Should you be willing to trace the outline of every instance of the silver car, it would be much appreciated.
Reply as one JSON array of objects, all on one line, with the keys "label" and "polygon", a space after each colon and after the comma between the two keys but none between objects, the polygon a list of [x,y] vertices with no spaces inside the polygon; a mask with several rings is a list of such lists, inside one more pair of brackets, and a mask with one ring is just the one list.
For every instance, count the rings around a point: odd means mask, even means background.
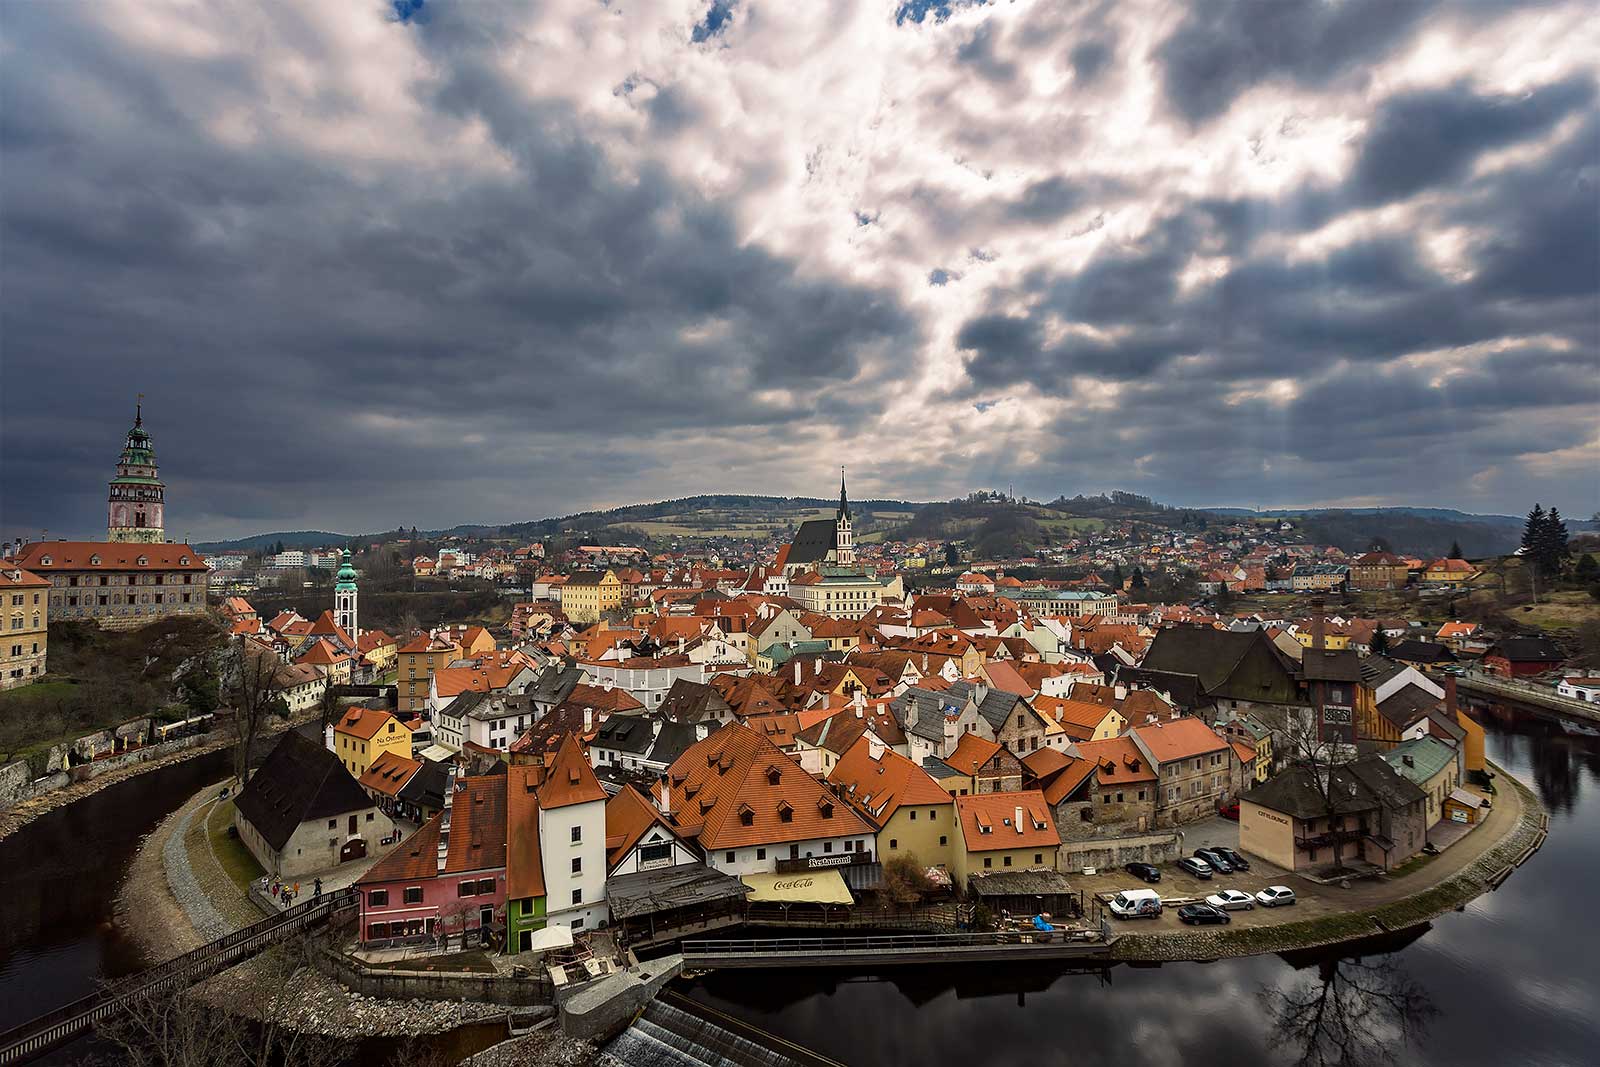
[{"label": "silver car", "polygon": [[1206,903],[1213,907],[1225,910],[1252,910],[1256,900],[1247,893],[1234,889],[1225,889],[1206,898]]},{"label": "silver car", "polygon": [[1274,907],[1284,905],[1293,905],[1297,903],[1294,891],[1288,886],[1271,886],[1259,892],[1255,895],[1256,902],[1265,907]]}]

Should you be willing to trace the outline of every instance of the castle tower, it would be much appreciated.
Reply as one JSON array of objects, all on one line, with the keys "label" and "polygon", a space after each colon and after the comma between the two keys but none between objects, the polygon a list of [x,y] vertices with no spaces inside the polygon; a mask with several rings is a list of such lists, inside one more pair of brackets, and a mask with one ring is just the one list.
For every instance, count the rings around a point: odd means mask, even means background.
[{"label": "castle tower", "polygon": [[109,484],[107,541],[114,542],[164,543],[164,484],[159,480],[157,464],[150,437],[142,427],[142,403],[136,407],[136,420],[129,432],[117,466],[117,475]]},{"label": "castle tower", "polygon": [[357,573],[353,567],[351,551],[347,548],[343,553],[341,566],[336,575],[334,616],[337,624],[353,641],[359,637],[357,604],[358,600],[357,581]]},{"label": "castle tower", "polygon": [[844,468],[841,466],[841,488],[839,508],[836,513],[835,536],[835,562],[841,567],[849,567],[854,565],[853,535],[851,525],[851,514],[846,493]]}]

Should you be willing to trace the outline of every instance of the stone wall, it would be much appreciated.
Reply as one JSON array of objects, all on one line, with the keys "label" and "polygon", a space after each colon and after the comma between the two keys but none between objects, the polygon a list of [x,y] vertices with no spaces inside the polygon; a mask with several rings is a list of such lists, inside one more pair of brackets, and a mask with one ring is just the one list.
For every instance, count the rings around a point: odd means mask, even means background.
[{"label": "stone wall", "polygon": [[1119,868],[1126,863],[1139,862],[1159,864],[1182,856],[1182,836],[1175,832],[1158,832],[1111,838],[1100,838],[1062,843],[1058,868],[1064,872],[1073,872],[1085,867],[1095,867],[1103,870]]},{"label": "stone wall", "polygon": [[132,750],[65,769],[67,745],[57,745],[50,750],[46,763],[47,775],[35,779],[26,760],[18,760],[0,767],[0,811],[24,800],[63,788],[70,783],[90,780],[106,773],[139,763],[157,759],[207,742],[204,736],[191,736]]},{"label": "stone wall", "polygon": [[343,954],[329,950],[317,954],[318,967],[349,989],[365,996],[399,1000],[463,1000],[509,1006],[550,1005],[554,1003],[553,987],[547,978],[483,974],[468,972],[423,972],[371,968]]}]

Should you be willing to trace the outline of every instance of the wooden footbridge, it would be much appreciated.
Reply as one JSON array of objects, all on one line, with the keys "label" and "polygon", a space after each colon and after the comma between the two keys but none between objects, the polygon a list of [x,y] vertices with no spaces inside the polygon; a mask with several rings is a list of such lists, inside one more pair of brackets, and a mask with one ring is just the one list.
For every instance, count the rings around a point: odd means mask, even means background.
[{"label": "wooden footbridge", "polygon": [[88,1033],[97,1025],[115,1018],[141,998],[184,989],[226,968],[327,921],[358,903],[354,889],[347,889],[302,903],[175,958],[110,984],[95,993],[0,1033],[0,1067],[27,1062]]}]

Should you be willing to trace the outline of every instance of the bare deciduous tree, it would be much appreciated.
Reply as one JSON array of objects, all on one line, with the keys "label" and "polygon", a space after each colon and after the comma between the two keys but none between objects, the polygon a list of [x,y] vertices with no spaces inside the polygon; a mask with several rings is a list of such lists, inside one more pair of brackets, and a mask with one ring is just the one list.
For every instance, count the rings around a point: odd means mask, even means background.
[{"label": "bare deciduous tree", "polygon": [[1300,979],[1287,989],[1265,987],[1260,994],[1274,1029],[1286,1045],[1299,1050],[1299,1067],[1359,1067],[1397,1062],[1396,1051],[1420,1037],[1437,1011],[1424,988],[1410,978],[1392,956],[1371,960],[1338,959],[1322,965],[1317,978]]},{"label": "bare deciduous tree", "polygon": [[235,777],[242,783],[247,780],[251,756],[275,704],[277,695],[273,682],[282,665],[275,654],[252,644],[248,639],[240,635],[229,666],[229,686],[233,708],[233,757]]}]

